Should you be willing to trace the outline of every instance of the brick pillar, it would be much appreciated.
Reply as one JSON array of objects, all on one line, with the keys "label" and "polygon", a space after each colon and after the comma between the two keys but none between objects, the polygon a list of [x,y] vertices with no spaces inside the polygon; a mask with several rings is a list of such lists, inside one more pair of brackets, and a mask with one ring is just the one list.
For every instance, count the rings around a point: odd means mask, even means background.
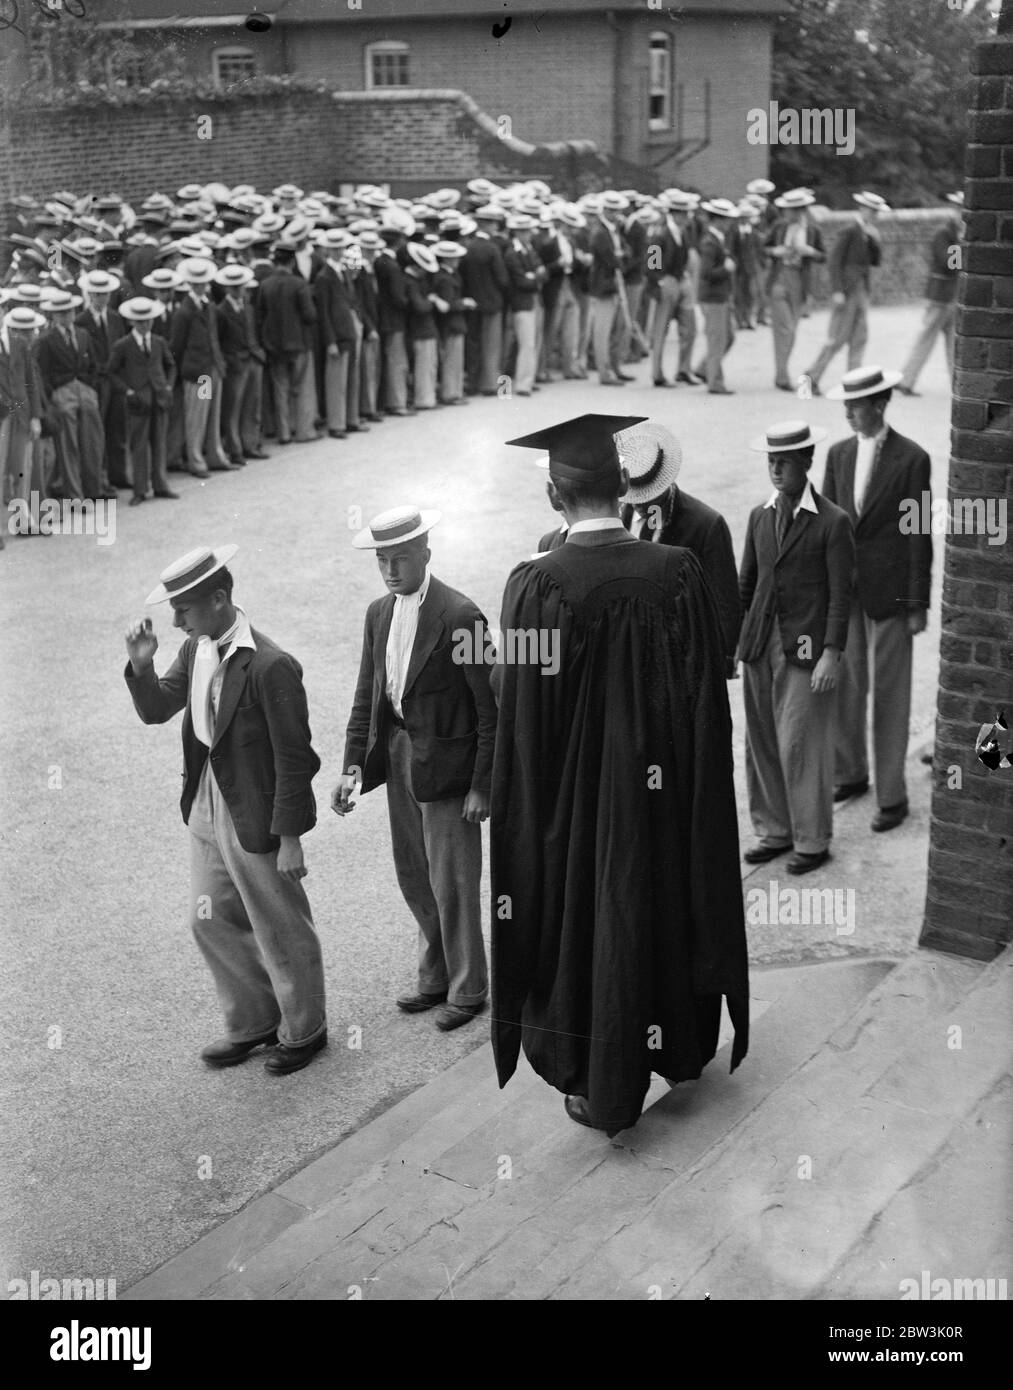
[{"label": "brick pillar", "polygon": [[[940,662],[927,898],[920,944],[976,959],[992,959],[1013,936],[1013,770],[987,771],[975,758],[974,741],[981,724],[991,722],[1000,706],[1013,726],[1013,535],[1003,544],[990,544],[987,534],[945,535]],[[995,38],[980,44],[972,61],[973,93],[965,171],[966,243],[958,293],[956,360],[953,388],[949,498],[1013,500],[1013,0],[1004,0]]]}]

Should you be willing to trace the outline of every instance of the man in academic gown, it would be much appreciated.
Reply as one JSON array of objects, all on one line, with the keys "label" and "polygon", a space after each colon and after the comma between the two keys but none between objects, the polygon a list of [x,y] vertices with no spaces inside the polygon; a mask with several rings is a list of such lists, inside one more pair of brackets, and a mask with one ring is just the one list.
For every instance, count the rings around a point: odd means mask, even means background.
[{"label": "man in academic gown", "polygon": [[[506,583],[500,629],[499,718],[493,773],[491,828],[494,1053],[501,1087],[516,1070],[521,1045],[538,1075],[566,1095],[565,1111],[574,1121],[614,1133],[637,1122],[654,1071],[674,1082],[697,1077],[716,1052],[722,995],[726,997],[735,1031],[731,1068],[747,1054],[748,979],[723,643],[716,610],[696,557],[683,548],[638,543],[622,527],[617,508],[628,483],[613,436],[642,418],[588,416],[513,443],[549,450],[549,473],[569,526],[566,543],[516,567]],[[520,638],[533,632],[558,661],[538,664]]]}]

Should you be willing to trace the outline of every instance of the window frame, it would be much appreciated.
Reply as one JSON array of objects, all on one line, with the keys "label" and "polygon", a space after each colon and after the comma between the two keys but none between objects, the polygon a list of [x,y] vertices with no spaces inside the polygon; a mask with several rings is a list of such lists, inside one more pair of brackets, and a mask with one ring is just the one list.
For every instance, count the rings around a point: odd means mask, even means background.
[{"label": "window frame", "polygon": [[[671,35],[663,31],[651,31],[649,35],[648,99],[647,110],[648,128],[651,133],[670,132],[673,128],[673,95],[674,47]],[[659,80],[655,80],[655,53],[660,56],[663,75]],[[658,116],[652,115],[652,105],[659,96],[662,100],[662,114]]]},{"label": "window frame", "polygon": [[[406,42],[395,40],[381,40],[364,45],[364,71],[365,91],[379,91],[405,89],[410,88],[410,47]],[[401,83],[377,83],[374,79],[374,58],[385,56],[403,58],[404,62],[405,81]]]},{"label": "window frame", "polygon": [[[240,82],[254,78],[258,75],[257,56],[253,49],[242,45],[225,45],[212,50],[212,76],[216,87],[225,88]],[[223,79],[220,65],[222,59],[231,60],[240,58],[251,60],[252,69],[241,77]]]}]

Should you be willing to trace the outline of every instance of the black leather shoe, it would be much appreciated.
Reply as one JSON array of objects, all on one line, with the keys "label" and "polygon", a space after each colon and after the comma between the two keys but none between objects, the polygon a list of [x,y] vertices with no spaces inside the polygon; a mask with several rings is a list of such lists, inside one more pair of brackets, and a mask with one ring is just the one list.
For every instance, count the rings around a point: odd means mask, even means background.
[{"label": "black leather shoe", "polygon": [[837,785],[834,789],[834,803],[843,801],[855,796],[861,795],[868,791],[869,785],[868,778],[857,782]]},{"label": "black leather shoe", "polygon": [[619,380],[626,382],[635,380],[634,376],[617,370],[616,374]]},{"label": "black leather shoe", "polygon": [[590,1120],[588,1111],[586,1097],[566,1095],[564,1099],[564,1108],[567,1115],[573,1121],[586,1127],[598,1130],[603,1128]]},{"label": "black leather shoe", "polygon": [[715,388],[709,388],[708,394],[714,394],[728,396],[736,393],[732,390],[725,387],[719,387]]},{"label": "black leather shoe", "polygon": [[674,383],[668,381],[663,378],[658,378],[653,380],[653,385],[656,387],[670,387],[674,386]]},{"label": "black leather shoe", "polygon": [[758,845],[744,853],[743,858],[747,863],[756,864],[764,863],[791,851],[793,847],[792,843],[781,847],[773,847]]},{"label": "black leather shoe", "polygon": [[179,500],[181,494],[169,489],[159,491],[155,491],[154,496],[157,498],[161,498]]},{"label": "black leather shoe", "polygon": [[369,425],[358,424],[356,425],[349,425],[347,428],[349,432],[369,432]]},{"label": "black leather shoe", "polygon": [[895,828],[908,816],[908,802],[904,801],[893,806],[879,809],[871,824],[872,831],[879,833]]},{"label": "black leather shoe", "polygon": [[447,990],[440,993],[431,994],[419,993],[411,995],[399,996],[396,1001],[397,1006],[403,1011],[411,1013],[425,1011],[446,1002],[447,998]]},{"label": "black leather shoe", "polygon": [[828,850],[812,854],[797,852],[789,860],[786,866],[787,873],[794,875],[801,875],[812,871],[818,868],[829,860],[830,854]]},{"label": "black leather shoe", "polygon": [[347,438],[347,431],[343,430],[329,430],[328,433],[329,437],[337,439],[343,439]]},{"label": "black leather shoe", "polygon": [[676,376],[676,381],[691,385],[699,385],[704,384],[705,378],[699,376],[691,372],[678,372]]},{"label": "black leather shoe", "polygon": [[260,1039],[251,1041],[234,1043],[226,1039],[221,1039],[209,1045],[202,1050],[201,1057],[209,1066],[221,1068],[236,1065],[245,1060],[254,1049],[263,1046],[271,1046],[277,1043],[277,1033],[273,1032]]},{"label": "black leather shoe", "polygon": [[435,1018],[436,1027],[442,1031],[449,1031],[469,1023],[485,1009],[485,1001],[476,1005],[463,1005],[445,1004],[439,1010]]},{"label": "black leather shoe", "polygon": [[259,450],[252,450],[245,454],[245,459],[261,460],[269,458],[271,455],[266,451],[258,449]]},{"label": "black leather shoe", "polygon": [[131,507],[137,506],[142,504],[145,499],[142,497],[137,496],[133,496],[130,500],[129,505]]},{"label": "black leather shoe", "polygon": [[265,1071],[277,1075],[285,1074],[304,1068],[316,1054],[328,1045],[326,1029],[315,1041],[299,1047],[290,1047],[279,1044],[268,1056],[264,1064]]}]

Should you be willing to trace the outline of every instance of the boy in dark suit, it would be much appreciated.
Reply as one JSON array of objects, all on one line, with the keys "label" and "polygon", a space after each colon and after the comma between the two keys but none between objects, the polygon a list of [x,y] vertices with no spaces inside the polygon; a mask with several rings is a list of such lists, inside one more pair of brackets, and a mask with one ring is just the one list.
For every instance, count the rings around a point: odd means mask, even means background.
[{"label": "boy in dark suit", "polygon": [[738,654],[743,663],[749,810],[760,843],[743,856],[748,863],[764,863],[795,848],[786,866],[789,874],[809,873],[828,860],[833,818],[833,692],[847,635],[855,554],[853,529],[846,513],[814,491],[807,477],[815,443],[826,437],[826,430],[811,429],[803,420],[791,420],[771,427],[750,448],[767,454],[773,495],[750,514],[740,574],[740,593],[744,614]]},{"label": "boy in dark suit", "polygon": [[[257,303],[257,327],[265,352],[272,385],[279,444],[287,444],[293,441],[293,430],[298,424],[303,379],[307,371],[314,371],[311,355],[314,339],[312,331],[318,319],[311,285],[295,272],[296,244],[283,239],[274,246],[275,271],[261,281]],[[306,442],[314,436],[296,437],[296,442]]]},{"label": "boy in dark suit", "polygon": [[44,394],[55,429],[64,495],[73,499],[115,498],[117,494],[104,479],[104,431],[95,383],[98,366],[94,348],[87,331],[72,325],[72,313],[83,301],[64,290],[49,297],[45,311],[50,320],[51,328],[42,332],[35,346],[36,360]]},{"label": "boy in dark suit", "polygon": [[473,313],[466,348],[469,392],[491,396],[497,393],[504,339],[504,310],[508,301],[510,282],[502,251],[492,234],[505,218],[504,210],[492,204],[477,208],[473,216],[479,227],[468,243],[467,254],[460,265],[465,294],[476,301],[476,309]]},{"label": "boy in dark suit", "polygon": [[[8,496],[29,505],[33,478],[33,447],[41,432],[42,388],[31,347],[33,333],[45,324],[45,319],[27,305],[6,312],[0,327],[0,504],[6,512]],[[0,549],[4,548],[4,526],[0,526]]]},{"label": "boy in dark suit", "polygon": [[186,288],[174,312],[168,333],[168,344],[183,383],[184,424],[189,470],[194,476],[206,477],[210,471],[229,471],[235,468],[222,451],[220,434],[222,382],[226,368],[217,333],[217,312],[209,297],[209,287],[216,273],[215,262],[204,258],[186,258],[175,268]]},{"label": "boy in dark suit", "polygon": [[738,209],[728,199],[717,198],[701,203],[696,215],[705,228],[699,240],[699,287],[698,300],[703,314],[706,340],[706,360],[696,368],[696,374],[706,376],[709,394],[734,394],[725,384],[722,363],[734,340],[734,329],[732,319],[732,298],[736,263],[730,252],[728,236]]},{"label": "boy in dark suit", "polygon": [[742,616],[734,554],[728,524],[719,512],[682,490],[677,483],[683,455],[678,441],[669,429],[650,420],[618,435],[617,444],[630,481],[620,514],[624,525],[639,540],[690,549],[697,555],[715,601],[724,640],[727,678],[735,676],[735,656]]},{"label": "boy in dark suit", "polygon": [[142,297],[136,297],[121,303],[119,313],[132,329],[112,346],[109,364],[109,382],[126,413],[128,433],[128,452],[134,492],[130,506],[140,505],[153,484],[155,497],[176,499],[180,496],[169,488],[166,473],[166,431],[175,373],[175,366],[165,338],[153,333],[152,325],[162,312],[159,303]]},{"label": "boy in dark suit", "polygon": [[129,660],[123,675],[143,723],[165,723],[182,709],[185,773],[181,809],[191,837],[191,929],[213,976],[226,1021],[227,1036],[202,1049],[202,1059],[213,1068],[240,1064],[257,1046],[279,1043],[265,1060],[266,1071],[278,1075],[303,1068],[327,1042],[322,958],[302,880],[307,872],[299,839],[315,825],[316,809],[311,783],[320,763],[312,747],[300,664],[252,626],[232,599],[233,579],[226,566],[238,547],[229,544],[216,550],[195,549],[164,571],[147,603],[170,601],[176,625],[187,637],[166,676],[158,679],[152,662],[159,643],[147,618],[133,624],[125,636]]},{"label": "boy in dark suit", "polygon": [[247,458],[264,458],[268,455],[260,448],[263,350],[258,341],[251,293],[255,291],[257,282],[251,268],[241,264],[227,264],[216,273],[215,282],[226,292],[216,309],[219,340],[225,363],[222,411],[223,438],[229,459],[233,464],[244,465]]},{"label": "boy in dark suit", "polygon": [[828,267],[832,290],[832,306],[826,342],[807,374],[813,395],[818,395],[820,377],[838,351],[846,345],[848,352],[848,370],[860,367],[868,336],[867,313],[869,298],[870,269],[879,265],[881,260],[880,236],[875,224],[877,218],[889,210],[886,201],[876,193],[862,192],[852,195],[859,208],[859,216],[839,234],[830,252]]},{"label": "boy in dark suit", "polygon": [[374,549],[389,595],[372,603],[367,611],[361,665],[346,737],[343,774],[332,795],[332,808],[341,816],[355,808],[349,799],[357,782],[365,793],[386,782],[394,861],[399,884],[419,928],[419,989],[396,1000],[402,1011],[419,1012],[441,1005],[435,1021],[444,1032],[467,1023],[484,1008],[488,983],[480,914],[481,824],[487,816],[497,713],[487,663],[485,618],[471,601],[430,574],[427,535],[441,514],[405,506],[379,515],[352,542],[359,549]]},{"label": "boy in dark suit", "polygon": [[111,307],[114,298],[120,295],[122,285],[117,275],[98,269],[84,273],[78,283],[85,296],[86,306],[75,320],[76,325],[89,333],[96,355],[95,386],[102,416],[105,441],[105,470],[111,485],[118,488],[130,488],[127,452],[127,429],[122,399],[111,387],[108,372],[112,346],[128,331],[117,309]]},{"label": "boy in dark suit", "polygon": [[878,811],[870,826],[876,833],[892,829],[907,816],[908,806],[904,773],[910,713],[913,636],[925,630],[931,585],[932,535],[904,533],[899,523],[902,503],[927,497],[931,509],[930,458],[922,447],[888,427],[883,416],[902,373],[872,366],[849,372],[827,398],[842,400],[854,437],[831,446],[826,461],[824,495],[846,510],[856,530],[856,587],[851,609],[848,641],[839,682],[835,801],[864,793],[869,785],[866,720],[870,682],[873,694],[872,729]]}]

